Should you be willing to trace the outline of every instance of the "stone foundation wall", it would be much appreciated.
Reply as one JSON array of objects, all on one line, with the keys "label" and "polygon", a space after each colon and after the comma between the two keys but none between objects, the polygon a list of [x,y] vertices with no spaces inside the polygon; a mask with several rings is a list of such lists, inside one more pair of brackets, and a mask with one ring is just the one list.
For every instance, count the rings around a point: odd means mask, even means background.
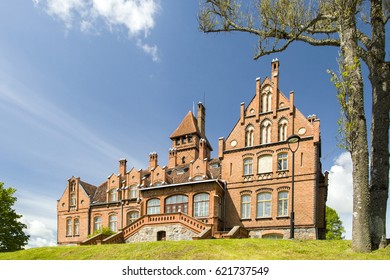
[{"label": "stone foundation wall", "polygon": [[[259,230],[249,230],[249,237],[252,238],[262,238],[266,235],[272,234],[273,235],[282,235],[284,240],[290,238],[290,229],[281,229],[263,230],[257,229]],[[315,228],[295,228],[294,235],[295,239],[310,240],[315,240],[316,238],[316,232]]]},{"label": "stone foundation wall", "polygon": [[144,242],[157,241],[157,233],[161,231],[165,231],[165,240],[192,240],[192,237],[197,236],[198,234],[187,228],[179,224],[175,224],[173,225],[169,225],[149,226],[145,226],[142,228],[135,234],[129,237],[126,241],[126,243]]}]

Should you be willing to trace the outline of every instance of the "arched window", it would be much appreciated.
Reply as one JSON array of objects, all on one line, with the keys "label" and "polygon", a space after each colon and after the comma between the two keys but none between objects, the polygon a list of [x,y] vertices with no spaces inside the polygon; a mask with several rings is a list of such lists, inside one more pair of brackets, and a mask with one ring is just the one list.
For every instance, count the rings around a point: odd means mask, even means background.
[{"label": "arched window", "polygon": [[147,203],[147,214],[151,215],[152,214],[160,214],[160,200],[158,199],[149,199]]},{"label": "arched window", "polygon": [[70,218],[66,220],[66,236],[72,236],[72,219]]},{"label": "arched window", "polygon": [[271,217],[271,201],[272,197],[271,193],[259,193],[257,196],[257,218],[262,218]]},{"label": "arched window", "polygon": [[248,125],[245,132],[245,145],[246,147],[250,146],[253,146],[254,140],[254,127],[252,125]]},{"label": "arched window", "polygon": [[262,123],[261,128],[261,144],[266,144],[271,142],[271,122],[268,120],[266,120]]},{"label": "arched window", "polygon": [[262,155],[258,157],[258,172],[259,174],[264,173],[268,173],[272,172],[272,155]]},{"label": "arched window", "polygon": [[288,193],[287,191],[283,191],[278,193],[278,216],[288,216]]},{"label": "arched window", "polygon": [[119,201],[118,200],[118,192],[116,188],[114,188],[110,190],[109,193],[109,202]]},{"label": "arched window", "polygon": [[117,216],[115,215],[110,215],[109,218],[109,227],[111,231],[116,232],[117,230]]},{"label": "arched window", "polygon": [[249,219],[250,217],[250,204],[251,196],[248,194],[241,196],[241,219]]},{"label": "arched window", "polygon": [[102,229],[102,217],[100,216],[96,216],[94,219],[94,231],[101,231]]},{"label": "arched window", "polygon": [[244,170],[243,174],[246,175],[252,175],[253,173],[253,162],[252,158],[245,158],[243,162],[243,170]]},{"label": "arched window", "polygon": [[194,217],[208,217],[209,215],[209,194],[207,193],[201,193],[194,196]]},{"label": "arched window", "polygon": [[271,108],[272,102],[272,94],[271,92],[267,92],[262,95],[262,102],[261,111],[262,113],[269,112],[271,111],[272,107]]},{"label": "arched window", "polygon": [[288,123],[286,119],[284,118],[279,121],[278,130],[278,140],[281,141],[286,141],[287,139],[287,125]]},{"label": "arched window", "polygon": [[281,153],[277,155],[278,159],[278,171],[283,171],[288,169],[288,154],[286,153]]},{"label": "arched window", "polygon": [[180,212],[188,214],[188,197],[184,195],[175,195],[167,198],[166,197],[165,204],[165,213],[180,213]]},{"label": "arched window", "polygon": [[134,186],[130,186],[129,193],[129,198],[132,199],[137,198],[137,187],[135,184]]},{"label": "arched window", "polygon": [[74,229],[73,233],[76,237],[77,236],[80,234],[80,225],[79,220],[80,219],[76,218],[74,220]]},{"label": "arched window", "polygon": [[130,211],[132,212],[128,212],[127,215],[127,225],[131,224],[132,223],[138,219],[139,217],[139,212],[137,211]]}]

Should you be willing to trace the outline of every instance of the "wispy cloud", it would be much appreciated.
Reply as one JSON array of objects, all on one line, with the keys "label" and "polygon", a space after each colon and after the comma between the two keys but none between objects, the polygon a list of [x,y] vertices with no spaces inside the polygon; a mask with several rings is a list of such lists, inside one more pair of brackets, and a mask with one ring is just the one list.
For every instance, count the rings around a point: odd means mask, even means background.
[{"label": "wispy cloud", "polygon": [[[155,25],[155,17],[160,8],[157,0],[32,0],[35,6],[44,9],[47,14],[64,22],[67,30],[77,27],[83,32],[88,32],[92,30],[98,30],[98,26],[100,22],[104,22],[105,26],[112,32],[122,28],[126,29],[129,37],[141,37],[146,38]],[[153,61],[158,61],[157,50],[157,46],[150,46],[141,42],[141,39],[137,39],[137,46],[146,53],[152,56]]]},{"label": "wispy cloud", "polygon": [[31,192],[24,190],[22,191],[17,191],[17,202],[15,206],[17,213],[22,214],[21,222],[25,224],[28,228],[24,230],[30,237],[26,248],[49,246],[56,246],[56,234],[57,230],[56,226],[56,198],[45,195],[41,192]]}]

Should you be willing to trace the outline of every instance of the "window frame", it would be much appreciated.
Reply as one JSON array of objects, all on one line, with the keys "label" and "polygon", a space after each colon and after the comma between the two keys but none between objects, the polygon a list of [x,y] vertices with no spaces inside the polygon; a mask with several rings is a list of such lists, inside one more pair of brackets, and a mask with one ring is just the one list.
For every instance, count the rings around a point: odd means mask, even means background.
[{"label": "window frame", "polygon": [[[278,217],[287,217],[289,212],[288,213],[289,207],[289,192],[287,191],[281,191],[279,192],[278,193]],[[281,194],[286,194],[286,197],[281,197]]]},{"label": "window frame", "polygon": [[[160,214],[160,206],[161,202],[160,199],[156,198],[152,198],[147,201],[147,215],[153,215]],[[155,202],[158,201],[158,204],[156,204],[150,205],[150,204]]]},{"label": "window frame", "polygon": [[[256,214],[256,218],[260,219],[263,218],[271,218],[272,216],[272,193],[268,192],[261,192],[257,194]],[[266,197],[262,198],[260,197],[264,195]],[[267,197],[268,196],[269,194],[269,197]],[[260,210],[261,208],[261,212]]]},{"label": "window frame", "polygon": [[[250,219],[251,209],[251,195],[249,194],[244,194],[242,195],[241,196],[241,219]],[[244,201],[244,198],[248,198],[248,200],[246,201]]]},{"label": "window frame", "polygon": [[253,175],[253,158],[249,157],[243,159],[243,175],[246,176]]},{"label": "window frame", "polygon": [[[196,218],[201,218],[208,217],[210,213],[210,194],[208,193],[199,193],[193,196],[193,216]],[[207,195],[207,200],[206,198]]]},{"label": "window frame", "polygon": [[[183,213],[188,214],[188,196],[182,194],[178,194],[176,195],[172,195],[168,197],[165,199],[164,208],[164,213]],[[185,200],[180,202],[177,202],[178,197],[179,198],[181,199],[185,198]],[[175,198],[176,200],[176,202],[170,201],[168,201]]]},{"label": "window frame", "polygon": [[277,171],[287,171],[288,169],[288,153],[286,152],[282,152],[277,155]]}]

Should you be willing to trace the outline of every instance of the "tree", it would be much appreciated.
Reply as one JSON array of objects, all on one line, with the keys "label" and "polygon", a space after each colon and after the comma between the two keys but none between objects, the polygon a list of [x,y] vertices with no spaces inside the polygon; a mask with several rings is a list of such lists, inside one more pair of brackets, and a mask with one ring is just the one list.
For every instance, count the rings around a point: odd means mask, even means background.
[{"label": "tree", "polygon": [[326,209],[326,239],[331,240],[339,240],[344,239],[343,234],[344,232],[345,234],[345,230],[339,216],[336,211],[332,208],[327,206]]},{"label": "tree", "polygon": [[[389,155],[388,151],[389,113],[390,104],[389,91],[390,63],[385,61],[385,27],[390,17],[390,0],[372,0],[369,5],[360,0],[323,0],[315,1],[293,0],[254,0],[246,10],[236,0],[206,0],[203,4],[199,18],[200,29],[204,32],[245,32],[259,37],[258,44],[254,59],[270,54],[284,51],[292,42],[299,41],[315,46],[334,46],[340,48],[341,60],[341,68],[346,70],[348,76],[343,98],[346,120],[346,138],[353,163],[354,200],[353,213],[353,248],[357,251],[371,251],[371,242],[374,248],[378,247],[379,241],[378,237],[386,234],[385,222],[389,180]],[[371,187],[369,192],[368,146],[364,105],[363,82],[360,63],[362,59],[369,68],[373,99],[373,108],[371,130]],[[371,25],[371,37],[357,28],[357,20]],[[364,13],[366,9],[370,10],[369,21]],[[370,198],[376,209],[370,209]]]},{"label": "tree", "polygon": [[11,188],[4,188],[4,184],[0,181],[0,252],[7,252],[19,250],[23,248],[28,242],[29,236],[24,233],[23,229],[27,228],[25,224],[22,223],[18,220],[23,216],[16,213],[12,207],[17,199],[13,195],[17,189]]}]

